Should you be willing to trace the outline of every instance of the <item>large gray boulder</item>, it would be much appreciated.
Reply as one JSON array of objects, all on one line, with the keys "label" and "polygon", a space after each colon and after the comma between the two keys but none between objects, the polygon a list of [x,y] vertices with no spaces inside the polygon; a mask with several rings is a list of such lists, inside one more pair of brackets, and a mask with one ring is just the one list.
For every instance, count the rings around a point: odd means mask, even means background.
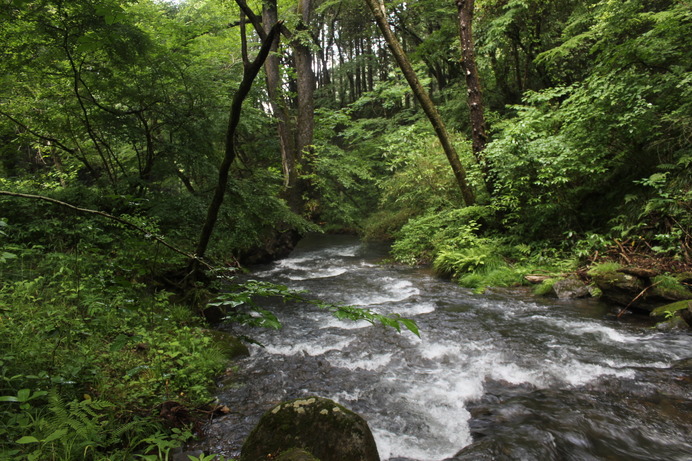
[{"label": "large gray boulder", "polygon": [[331,400],[317,397],[310,397],[282,403],[265,413],[242,447],[240,461],[263,461],[275,458],[279,455],[293,448],[304,450],[322,461],[379,461],[378,451],[372,434],[366,422],[362,417]]}]

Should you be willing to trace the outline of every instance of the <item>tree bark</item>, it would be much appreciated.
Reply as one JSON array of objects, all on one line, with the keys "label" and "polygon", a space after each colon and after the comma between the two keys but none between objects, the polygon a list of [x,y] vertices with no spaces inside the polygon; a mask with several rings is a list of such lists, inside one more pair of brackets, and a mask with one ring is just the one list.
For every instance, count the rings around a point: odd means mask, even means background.
[{"label": "tree bark", "polygon": [[[305,166],[302,159],[304,154],[309,153],[312,149],[314,134],[314,105],[315,77],[312,66],[312,55],[310,47],[306,42],[309,31],[309,24],[312,7],[312,0],[299,0],[297,12],[300,19],[297,29],[305,33],[297,35],[293,43],[296,70],[297,90],[297,107],[296,128],[297,132],[296,147],[296,164]],[[290,204],[295,212],[303,212],[302,196],[308,186],[298,177],[296,182],[293,186],[294,190],[289,190]]]},{"label": "tree bark", "polygon": [[484,155],[484,151],[487,143],[486,123],[485,122],[482,89],[476,63],[472,24],[475,0],[455,0],[458,9],[459,29],[462,53],[462,58],[461,62],[467,85],[467,100],[470,111],[470,119],[472,131],[472,146],[473,154],[482,171],[485,184],[489,193],[493,194],[494,186],[489,174],[489,165]]},{"label": "tree bark", "polygon": [[223,201],[228,183],[229,171],[231,165],[235,158],[235,132],[239,122],[243,103],[251,88],[252,84],[268,55],[275,38],[279,32],[282,24],[276,23],[263,41],[260,51],[254,61],[244,68],[244,75],[239,87],[232,100],[226,137],[224,158],[219,169],[219,176],[214,195],[208,209],[207,215],[196,250],[196,257],[200,259],[204,257]]},{"label": "tree bark", "polygon": [[452,169],[465,204],[469,206],[475,204],[475,194],[467,182],[465,170],[451,141],[445,125],[440,115],[427,92],[423,87],[417,77],[407,56],[398,40],[391,30],[387,21],[384,5],[381,0],[364,0],[374,15],[377,24],[414,94],[431,123],[438,137]]},{"label": "tree bark", "polygon": [[[286,103],[281,95],[280,60],[277,54],[279,42],[278,34],[270,48],[270,53],[265,62],[265,68],[267,88],[273,115],[277,122],[277,129],[279,137],[284,178],[284,186],[288,191],[297,181],[295,140],[292,134],[289,115],[287,110]],[[265,33],[269,33],[271,24],[278,22],[277,0],[266,0],[263,6],[262,17]]]}]

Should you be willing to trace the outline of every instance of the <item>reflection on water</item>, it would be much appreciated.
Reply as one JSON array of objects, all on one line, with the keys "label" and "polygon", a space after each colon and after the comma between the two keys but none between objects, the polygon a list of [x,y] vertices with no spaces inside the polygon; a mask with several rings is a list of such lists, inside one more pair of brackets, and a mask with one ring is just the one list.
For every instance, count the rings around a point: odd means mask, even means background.
[{"label": "reflection on water", "polygon": [[314,236],[304,240],[289,258],[257,269],[251,276],[304,289],[327,301],[363,306],[383,314],[396,312],[418,321],[421,339],[407,331],[400,333],[363,322],[343,322],[312,306],[271,305],[286,327],[279,331],[253,331],[249,333],[266,347],[252,346],[251,357],[242,360],[232,382],[224,383],[218,398],[233,412],[212,425],[204,449],[236,456],[243,441],[263,412],[279,401],[312,394],[332,398],[366,417],[373,431],[383,460],[571,459],[692,460],[692,396],[689,373],[692,338],[688,333],[663,333],[650,329],[651,323],[617,321],[607,307],[594,301],[563,301],[532,298],[517,290],[476,295],[421,270],[376,264],[385,251],[344,236]]}]

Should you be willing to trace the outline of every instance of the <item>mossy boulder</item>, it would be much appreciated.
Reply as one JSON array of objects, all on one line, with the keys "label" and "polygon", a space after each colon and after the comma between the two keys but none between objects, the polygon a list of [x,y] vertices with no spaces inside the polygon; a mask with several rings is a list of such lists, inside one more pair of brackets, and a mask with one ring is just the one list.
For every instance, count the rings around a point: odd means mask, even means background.
[{"label": "mossy boulder", "polygon": [[576,277],[568,277],[552,284],[552,292],[560,299],[569,299],[590,297],[590,293],[588,288],[585,283],[580,280]]},{"label": "mossy boulder", "polygon": [[310,453],[302,449],[292,448],[280,454],[274,461],[321,461],[317,458],[316,458]]},{"label": "mossy boulder", "polygon": [[242,447],[240,461],[263,461],[275,458],[283,452],[294,448],[306,451],[322,461],[379,461],[378,451],[372,434],[366,422],[362,417],[331,400],[317,397],[310,397],[282,403],[265,413]]},{"label": "mossy boulder", "polygon": [[683,281],[686,276],[678,276],[667,274],[659,274],[652,270],[634,267],[621,267],[607,263],[592,268],[588,273],[594,283],[602,292],[603,299],[625,306],[650,312],[659,306],[675,301],[690,299],[692,293]]},{"label": "mossy boulder", "polygon": [[[692,299],[688,299],[661,306],[653,310],[650,315],[654,317],[664,317],[668,319],[673,321],[668,323],[672,325],[682,326],[682,324],[686,324],[687,326],[692,327]],[[685,321],[681,324],[681,319]]]},{"label": "mossy boulder", "polygon": [[[647,288],[648,284],[637,276],[620,272],[616,270],[604,270],[602,271],[590,271],[589,273],[593,282],[602,292],[602,298],[621,305],[629,305],[637,295]],[[634,304],[641,304],[636,302]]]}]

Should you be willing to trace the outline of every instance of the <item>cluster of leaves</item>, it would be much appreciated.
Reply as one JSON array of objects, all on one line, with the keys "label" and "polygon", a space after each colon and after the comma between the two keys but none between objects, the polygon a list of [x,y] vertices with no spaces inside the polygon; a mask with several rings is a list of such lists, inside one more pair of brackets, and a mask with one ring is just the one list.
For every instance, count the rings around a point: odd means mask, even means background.
[{"label": "cluster of leaves", "polygon": [[[497,176],[500,192],[497,198],[506,210],[507,223],[529,238],[553,235],[567,230],[605,232],[616,225],[621,237],[645,234],[660,250],[681,256],[689,251],[690,152],[688,139],[690,117],[689,84],[692,61],[685,43],[689,40],[690,8],[678,1],[652,3],[638,0],[623,2],[598,1],[591,9],[576,11],[560,44],[538,56],[537,61],[554,70],[561,82],[544,90],[524,93],[523,105],[513,107],[517,115],[496,125],[496,140],[488,146],[487,154]],[[590,73],[575,65],[574,54],[590,57]]]}]

